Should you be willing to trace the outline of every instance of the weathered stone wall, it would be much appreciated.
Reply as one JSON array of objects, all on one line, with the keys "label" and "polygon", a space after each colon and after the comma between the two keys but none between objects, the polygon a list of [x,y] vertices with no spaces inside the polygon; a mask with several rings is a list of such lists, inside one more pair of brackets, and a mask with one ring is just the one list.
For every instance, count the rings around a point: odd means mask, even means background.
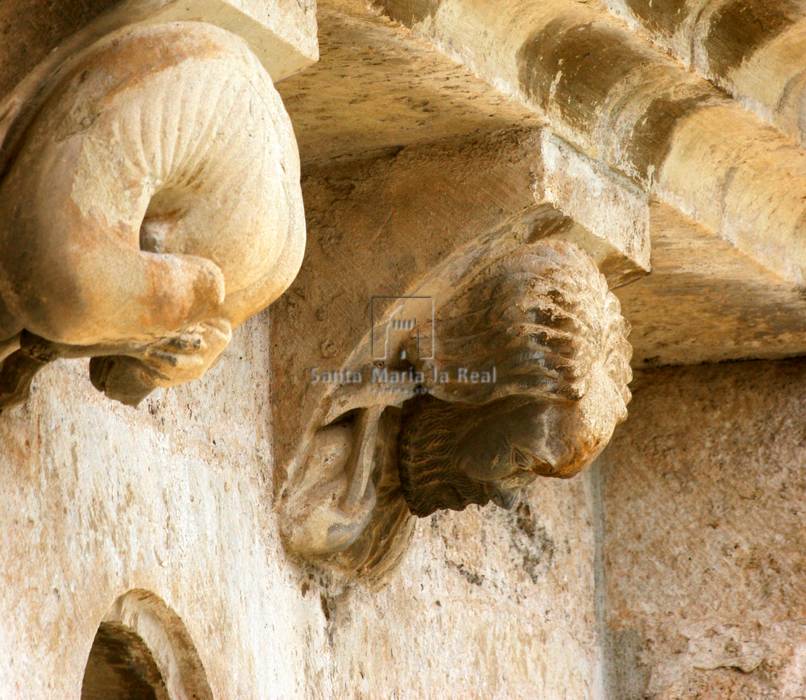
[{"label": "weathered stone wall", "polygon": [[[141,588],[161,596],[187,625],[217,698],[436,696],[447,693],[489,697],[599,697],[600,677],[594,586],[594,485],[588,476],[567,482],[542,480],[532,488],[529,504],[510,514],[494,509],[442,514],[422,522],[405,562],[385,589],[333,591],[288,560],[279,543],[272,508],[267,317],[250,322],[220,364],[202,381],[155,397],[138,411],[111,404],[89,386],[82,362],[62,363],[42,373],[31,402],[0,417],[0,560],[7,563],[0,575],[0,698],[78,698],[84,667],[97,627],[118,595]],[[639,375],[631,416],[601,461],[610,697],[795,697],[801,693],[804,663],[802,525],[806,362],[796,361],[657,370]]]},{"label": "weathered stone wall", "polygon": [[317,678],[310,678],[314,695],[323,691],[326,697],[403,697],[594,698],[599,669],[595,623],[591,492],[587,478],[570,482],[542,482],[533,489],[529,503],[512,512],[472,507],[463,513],[443,513],[422,521],[408,556],[387,587],[378,592],[356,591],[333,603],[328,629],[331,647],[325,657],[328,667],[317,692]]},{"label": "weathered stone wall", "polygon": [[600,462],[604,508],[604,556],[611,698],[793,698],[806,696],[806,648],[803,508],[806,497],[806,360],[775,363],[746,363],[657,370],[639,374],[629,417]]},{"label": "weathered stone wall", "polygon": [[[195,643],[217,697],[260,697],[260,688],[283,687],[277,667],[257,661],[282,652],[294,602],[287,600],[289,584],[276,586],[273,598],[264,594],[268,581],[283,580],[269,553],[279,551],[269,535],[265,481],[270,459],[268,415],[268,341],[265,317],[251,323],[224,360],[203,383],[158,395],[136,411],[113,403],[91,388],[84,362],[62,363],[42,373],[30,403],[0,415],[0,562],[0,615],[4,619],[0,671],[0,698],[78,698],[84,668],[98,624],[118,597],[131,589],[145,589],[160,596],[183,619]],[[281,658],[283,668],[293,668],[293,660]]]},{"label": "weathered stone wall", "polygon": [[321,587],[310,572],[289,561],[279,542],[272,499],[268,320],[265,314],[243,328],[221,362],[200,382],[153,396],[137,411],[110,402],[90,386],[83,361],[62,362],[41,372],[31,401],[0,416],[0,642],[0,699],[79,698],[85,665],[97,628],[116,599],[132,589],[145,589],[162,598],[183,620],[198,651],[215,698],[330,697],[472,697],[591,697],[600,668],[595,635],[592,492],[587,478],[566,482],[542,481],[533,488],[530,505],[512,513],[490,510],[443,514],[422,522],[403,566],[382,591],[335,591]]}]

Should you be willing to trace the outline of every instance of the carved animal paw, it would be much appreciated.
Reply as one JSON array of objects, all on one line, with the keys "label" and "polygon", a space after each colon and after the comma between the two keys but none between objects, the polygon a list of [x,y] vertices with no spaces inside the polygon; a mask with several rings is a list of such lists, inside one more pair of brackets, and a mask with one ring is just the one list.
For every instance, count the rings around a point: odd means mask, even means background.
[{"label": "carved animal paw", "polygon": [[33,380],[36,374],[46,365],[48,361],[43,361],[19,351],[12,355],[0,364],[0,412],[24,402],[29,397]]},{"label": "carved animal paw", "polygon": [[90,364],[90,374],[93,385],[108,396],[127,405],[136,406],[155,389],[175,386],[202,377],[215,362],[231,341],[232,329],[228,321],[219,319],[192,325],[176,335],[159,341],[146,347],[140,354],[129,356],[95,357]]}]

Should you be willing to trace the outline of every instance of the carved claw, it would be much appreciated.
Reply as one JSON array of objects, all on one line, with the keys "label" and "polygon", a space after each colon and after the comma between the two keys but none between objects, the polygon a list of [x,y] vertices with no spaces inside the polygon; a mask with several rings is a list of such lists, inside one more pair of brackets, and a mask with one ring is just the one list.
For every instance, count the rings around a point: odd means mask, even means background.
[{"label": "carved claw", "polygon": [[0,363],[0,412],[7,409],[25,402],[30,395],[32,383],[37,373],[48,364],[57,358],[58,354],[48,342],[24,332],[14,342],[20,348],[13,352]]},{"label": "carved claw", "polygon": [[0,369],[0,412],[25,402],[29,397],[32,383],[35,376],[48,362],[40,360],[18,351],[4,361]]},{"label": "carved claw", "polygon": [[7,408],[23,402],[28,398],[33,378],[45,365],[59,358],[69,359],[91,357],[90,377],[94,386],[112,398],[130,406],[136,406],[155,389],[173,386],[201,377],[216,361],[231,341],[232,331],[229,322],[222,318],[190,326],[174,336],[144,346],[122,345],[73,346],[51,342],[26,332],[20,335],[20,349],[9,356],[0,366],[0,408]]},{"label": "carved claw", "polygon": [[94,357],[90,364],[90,375],[93,385],[109,397],[130,406],[137,406],[156,389],[178,385],[202,377],[216,361],[231,341],[232,335],[231,325],[226,320],[218,319],[191,326],[177,335],[150,345],[142,352],[135,354]]},{"label": "carved claw", "polygon": [[158,375],[141,361],[126,357],[113,357],[93,357],[90,362],[90,379],[95,388],[109,397],[127,406],[136,407],[150,394],[158,387]]}]

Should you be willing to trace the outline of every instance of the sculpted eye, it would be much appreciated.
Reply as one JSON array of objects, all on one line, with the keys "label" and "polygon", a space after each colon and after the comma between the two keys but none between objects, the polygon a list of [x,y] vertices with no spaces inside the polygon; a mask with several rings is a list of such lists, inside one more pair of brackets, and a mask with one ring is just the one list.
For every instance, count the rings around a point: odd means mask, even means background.
[{"label": "sculpted eye", "polygon": [[552,464],[542,459],[534,459],[530,470],[533,475],[550,476],[556,473],[556,469]]}]

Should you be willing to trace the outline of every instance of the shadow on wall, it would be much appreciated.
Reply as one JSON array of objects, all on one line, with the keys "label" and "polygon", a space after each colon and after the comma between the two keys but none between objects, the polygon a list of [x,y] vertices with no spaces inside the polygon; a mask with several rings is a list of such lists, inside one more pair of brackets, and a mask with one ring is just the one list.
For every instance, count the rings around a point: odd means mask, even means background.
[{"label": "shadow on wall", "polygon": [[200,659],[187,630],[180,618],[158,597],[146,591],[134,590],[119,598],[99,626],[88,659],[82,685],[81,700],[169,700],[173,698],[185,698],[195,700],[212,700],[213,696]]}]

